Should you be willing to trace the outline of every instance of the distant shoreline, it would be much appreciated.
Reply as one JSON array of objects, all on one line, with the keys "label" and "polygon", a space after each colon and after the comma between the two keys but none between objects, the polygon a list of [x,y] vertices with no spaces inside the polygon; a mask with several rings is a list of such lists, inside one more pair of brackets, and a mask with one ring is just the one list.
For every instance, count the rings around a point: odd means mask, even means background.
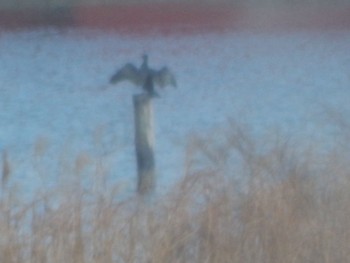
[{"label": "distant shoreline", "polygon": [[346,6],[321,7],[293,8],[262,7],[256,8],[239,8],[229,4],[213,5],[206,4],[192,5],[177,3],[153,3],[151,4],[125,5],[107,5],[55,8],[48,10],[27,9],[18,11],[0,10],[0,28],[7,30],[38,27],[43,26],[76,27],[120,30],[124,32],[147,32],[156,29],[165,32],[174,32],[213,31],[243,29],[271,29],[275,30],[282,29],[350,29],[350,5]]}]

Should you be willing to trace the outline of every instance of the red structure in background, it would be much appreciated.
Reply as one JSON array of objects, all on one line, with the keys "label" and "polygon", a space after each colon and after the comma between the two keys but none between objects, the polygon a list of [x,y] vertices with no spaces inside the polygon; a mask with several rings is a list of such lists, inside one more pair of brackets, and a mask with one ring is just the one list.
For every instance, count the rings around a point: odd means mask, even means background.
[{"label": "red structure in background", "polygon": [[51,25],[60,27],[69,26],[119,30],[125,32],[134,32],[143,33],[155,30],[165,32],[219,31],[226,29],[266,29],[281,30],[304,28],[325,29],[329,28],[350,29],[350,6],[319,7],[287,8],[270,8],[262,7],[253,9],[239,8],[229,5],[197,5],[166,3],[104,6],[88,6],[54,9],[47,11],[28,10],[20,11],[0,11],[0,27],[7,30],[12,29]]},{"label": "red structure in background", "polygon": [[130,6],[131,5],[118,6],[113,8],[100,6],[95,8],[88,8],[84,7],[76,9],[75,18],[77,26],[83,26],[105,28],[111,28],[119,30],[145,31],[155,29],[166,31],[171,30],[180,31],[196,29],[209,30],[218,30],[229,25],[233,25],[238,15],[233,7],[217,6],[177,4],[165,3],[158,3],[156,4],[146,4]]}]

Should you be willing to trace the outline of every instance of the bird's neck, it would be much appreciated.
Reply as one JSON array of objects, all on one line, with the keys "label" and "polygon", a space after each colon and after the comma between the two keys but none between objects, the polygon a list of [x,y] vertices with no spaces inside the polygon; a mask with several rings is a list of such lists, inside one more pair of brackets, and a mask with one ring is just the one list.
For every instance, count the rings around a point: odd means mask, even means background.
[{"label": "bird's neck", "polygon": [[146,56],[143,57],[143,62],[141,66],[141,68],[146,69],[148,69],[148,57]]}]

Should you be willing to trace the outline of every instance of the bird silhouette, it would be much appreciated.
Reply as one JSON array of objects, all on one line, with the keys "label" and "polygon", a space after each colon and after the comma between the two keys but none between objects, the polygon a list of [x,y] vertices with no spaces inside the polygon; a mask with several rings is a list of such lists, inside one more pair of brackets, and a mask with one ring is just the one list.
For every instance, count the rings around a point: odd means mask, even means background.
[{"label": "bird silhouette", "polygon": [[138,87],[142,87],[145,92],[152,97],[159,97],[159,94],[155,90],[155,84],[161,88],[165,88],[166,86],[170,86],[177,87],[176,81],[174,76],[171,72],[167,67],[163,67],[159,70],[155,70],[148,67],[148,55],[142,55],[143,62],[139,68],[130,63],[126,64],[111,77],[110,82],[112,84],[116,84],[122,81],[129,81]]}]

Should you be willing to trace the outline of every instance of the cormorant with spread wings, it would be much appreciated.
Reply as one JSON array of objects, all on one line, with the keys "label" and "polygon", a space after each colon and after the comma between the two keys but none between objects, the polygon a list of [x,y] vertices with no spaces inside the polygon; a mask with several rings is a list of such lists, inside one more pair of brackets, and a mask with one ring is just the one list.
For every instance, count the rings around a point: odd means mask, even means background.
[{"label": "cormorant with spread wings", "polygon": [[135,85],[141,87],[152,97],[159,97],[158,93],[155,91],[154,86],[156,85],[162,88],[170,85],[171,86],[176,87],[176,81],[174,76],[167,67],[163,67],[159,70],[150,69],[148,66],[148,56],[143,54],[143,62],[139,68],[135,67],[132,63],[128,63],[124,66],[111,77],[110,83],[115,84],[125,80],[132,82]]}]

